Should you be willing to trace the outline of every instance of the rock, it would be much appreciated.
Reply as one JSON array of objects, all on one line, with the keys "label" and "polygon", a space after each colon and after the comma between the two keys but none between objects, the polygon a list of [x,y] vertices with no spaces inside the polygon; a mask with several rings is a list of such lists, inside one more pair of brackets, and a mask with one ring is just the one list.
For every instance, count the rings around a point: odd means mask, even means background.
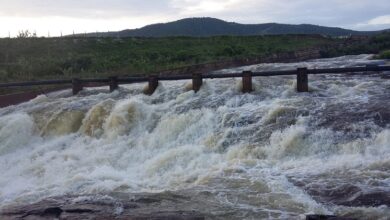
[{"label": "rock", "polygon": [[306,215],[306,220],[355,220],[357,219],[347,218],[339,217],[331,215],[308,215],[307,217]]},{"label": "rock", "polygon": [[[198,220],[205,219],[205,215],[201,213],[186,208],[186,202],[182,201],[183,197],[178,196],[141,194],[135,195],[121,194],[114,197],[106,196],[81,196],[58,197],[46,199],[34,204],[6,207],[0,213],[0,219],[5,220],[12,220],[16,219],[31,220],[62,219],[76,220],[93,219],[123,219],[130,220],[134,219],[179,220]],[[182,204],[181,206],[177,204]]]}]

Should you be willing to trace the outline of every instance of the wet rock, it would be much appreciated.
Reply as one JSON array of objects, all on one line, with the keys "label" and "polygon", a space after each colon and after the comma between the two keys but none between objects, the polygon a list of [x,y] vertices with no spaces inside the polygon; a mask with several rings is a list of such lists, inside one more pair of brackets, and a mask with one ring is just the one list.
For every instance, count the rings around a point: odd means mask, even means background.
[{"label": "wet rock", "polygon": [[[357,185],[362,185],[356,177],[350,176],[348,177],[352,179],[346,183],[342,177],[338,177],[336,174],[332,177],[326,176],[311,176],[306,177],[302,180],[297,180],[290,177],[290,181],[296,186],[305,190],[312,198],[318,202],[326,204],[354,207],[371,207],[390,206],[390,192],[382,189],[381,186],[377,187],[373,185],[369,186],[370,190],[368,191],[363,188],[358,187]],[[368,186],[364,187],[368,188]]]},{"label": "wet rock", "polygon": [[329,103],[325,105],[324,109],[313,112],[310,114],[314,120],[313,122],[317,127],[324,128],[329,128],[343,135],[343,140],[349,140],[359,138],[368,138],[379,129],[387,128],[390,127],[390,100],[388,95],[378,95],[378,97],[370,99],[365,103],[358,102],[350,103]]},{"label": "wet rock", "polygon": [[0,219],[5,220],[17,219],[30,220],[63,219],[79,220],[84,219],[154,219],[163,220],[168,219],[179,220],[186,219],[193,220],[204,219],[205,215],[197,211],[191,210],[186,197],[177,196],[167,193],[165,194],[131,194],[118,194],[114,197],[108,196],[97,197],[96,195],[92,196],[82,196],[58,197],[46,199],[34,204],[7,207],[0,211]]},{"label": "wet rock", "polygon": [[338,216],[328,215],[308,215],[307,217],[306,215],[306,220],[356,220],[351,218],[336,217]]},{"label": "wet rock", "polygon": [[378,191],[379,192],[360,193],[353,198],[347,201],[342,202],[338,203],[341,205],[348,206],[373,206],[375,207],[383,205],[390,206],[390,192],[386,192]]}]

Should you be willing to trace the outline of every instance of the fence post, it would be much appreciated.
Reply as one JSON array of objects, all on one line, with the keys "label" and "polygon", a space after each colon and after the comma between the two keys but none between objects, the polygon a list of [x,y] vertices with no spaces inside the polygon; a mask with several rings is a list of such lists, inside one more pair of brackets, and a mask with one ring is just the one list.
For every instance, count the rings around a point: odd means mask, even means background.
[{"label": "fence post", "polygon": [[110,77],[109,78],[109,82],[110,92],[114,92],[113,91],[118,89],[119,88],[118,83],[118,77],[114,76]]},{"label": "fence post", "polygon": [[202,74],[200,73],[193,73],[192,78],[192,86],[194,91],[197,92],[199,91],[202,85],[203,81]]},{"label": "fence post", "polygon": [[145,93],[145,94],[150,95],[152,95],[155,91],[157,88],[159,83],[158,81],[158,77],[153,75],[151,75],[150,77],[149,75],[148,86],[148,87]]},{"label": "fence post", "polygon": [[250,71],[243,71],[242,76],[242,92],[245,93],[249,93],[253,91],[252,86],[252,72]]},{"label": "fence post", "polygon": [[72,89],[73,95],[77,95],[79,92],[83,90],[83,85],[81,80],[77,78],[73,78],[75,79],[72,79]]},{"label": "fence post", "polygon": [[297,71],[297,91],[300,92],[308,92],[308,72],[307,68],[298,68]]}]

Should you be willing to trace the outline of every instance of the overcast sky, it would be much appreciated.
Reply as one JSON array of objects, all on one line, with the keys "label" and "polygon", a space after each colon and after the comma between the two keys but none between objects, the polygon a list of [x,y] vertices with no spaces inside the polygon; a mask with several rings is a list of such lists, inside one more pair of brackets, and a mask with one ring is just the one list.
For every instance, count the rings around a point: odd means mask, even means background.
[{"label": "overcast sky", "polygon": [[151,23],[166,22],[188,17],[213,17],[246,24],[272,22],[298,24],[305,23],[340,27],[358,30],[376,30],[390,28],[390,0],[0,0],[0,37],[6,37],[10,33],[13,37],[20,30],[36,31],[38,35],[51,36],[57,36],[61,34],[71,34],[73,31],[77,33],[101,31],[113,31],[132,28],[137,28]]}]

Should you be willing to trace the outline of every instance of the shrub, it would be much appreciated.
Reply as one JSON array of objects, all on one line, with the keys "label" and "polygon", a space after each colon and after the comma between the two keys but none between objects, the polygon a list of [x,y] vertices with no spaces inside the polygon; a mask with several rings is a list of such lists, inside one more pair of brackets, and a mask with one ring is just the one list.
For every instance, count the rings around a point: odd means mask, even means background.
[{"label": "shrub", "polygon": [[390,59],[390,50],[385,50],[387,51],[384,51],[379,54],[379,58],[384,59]]}]

